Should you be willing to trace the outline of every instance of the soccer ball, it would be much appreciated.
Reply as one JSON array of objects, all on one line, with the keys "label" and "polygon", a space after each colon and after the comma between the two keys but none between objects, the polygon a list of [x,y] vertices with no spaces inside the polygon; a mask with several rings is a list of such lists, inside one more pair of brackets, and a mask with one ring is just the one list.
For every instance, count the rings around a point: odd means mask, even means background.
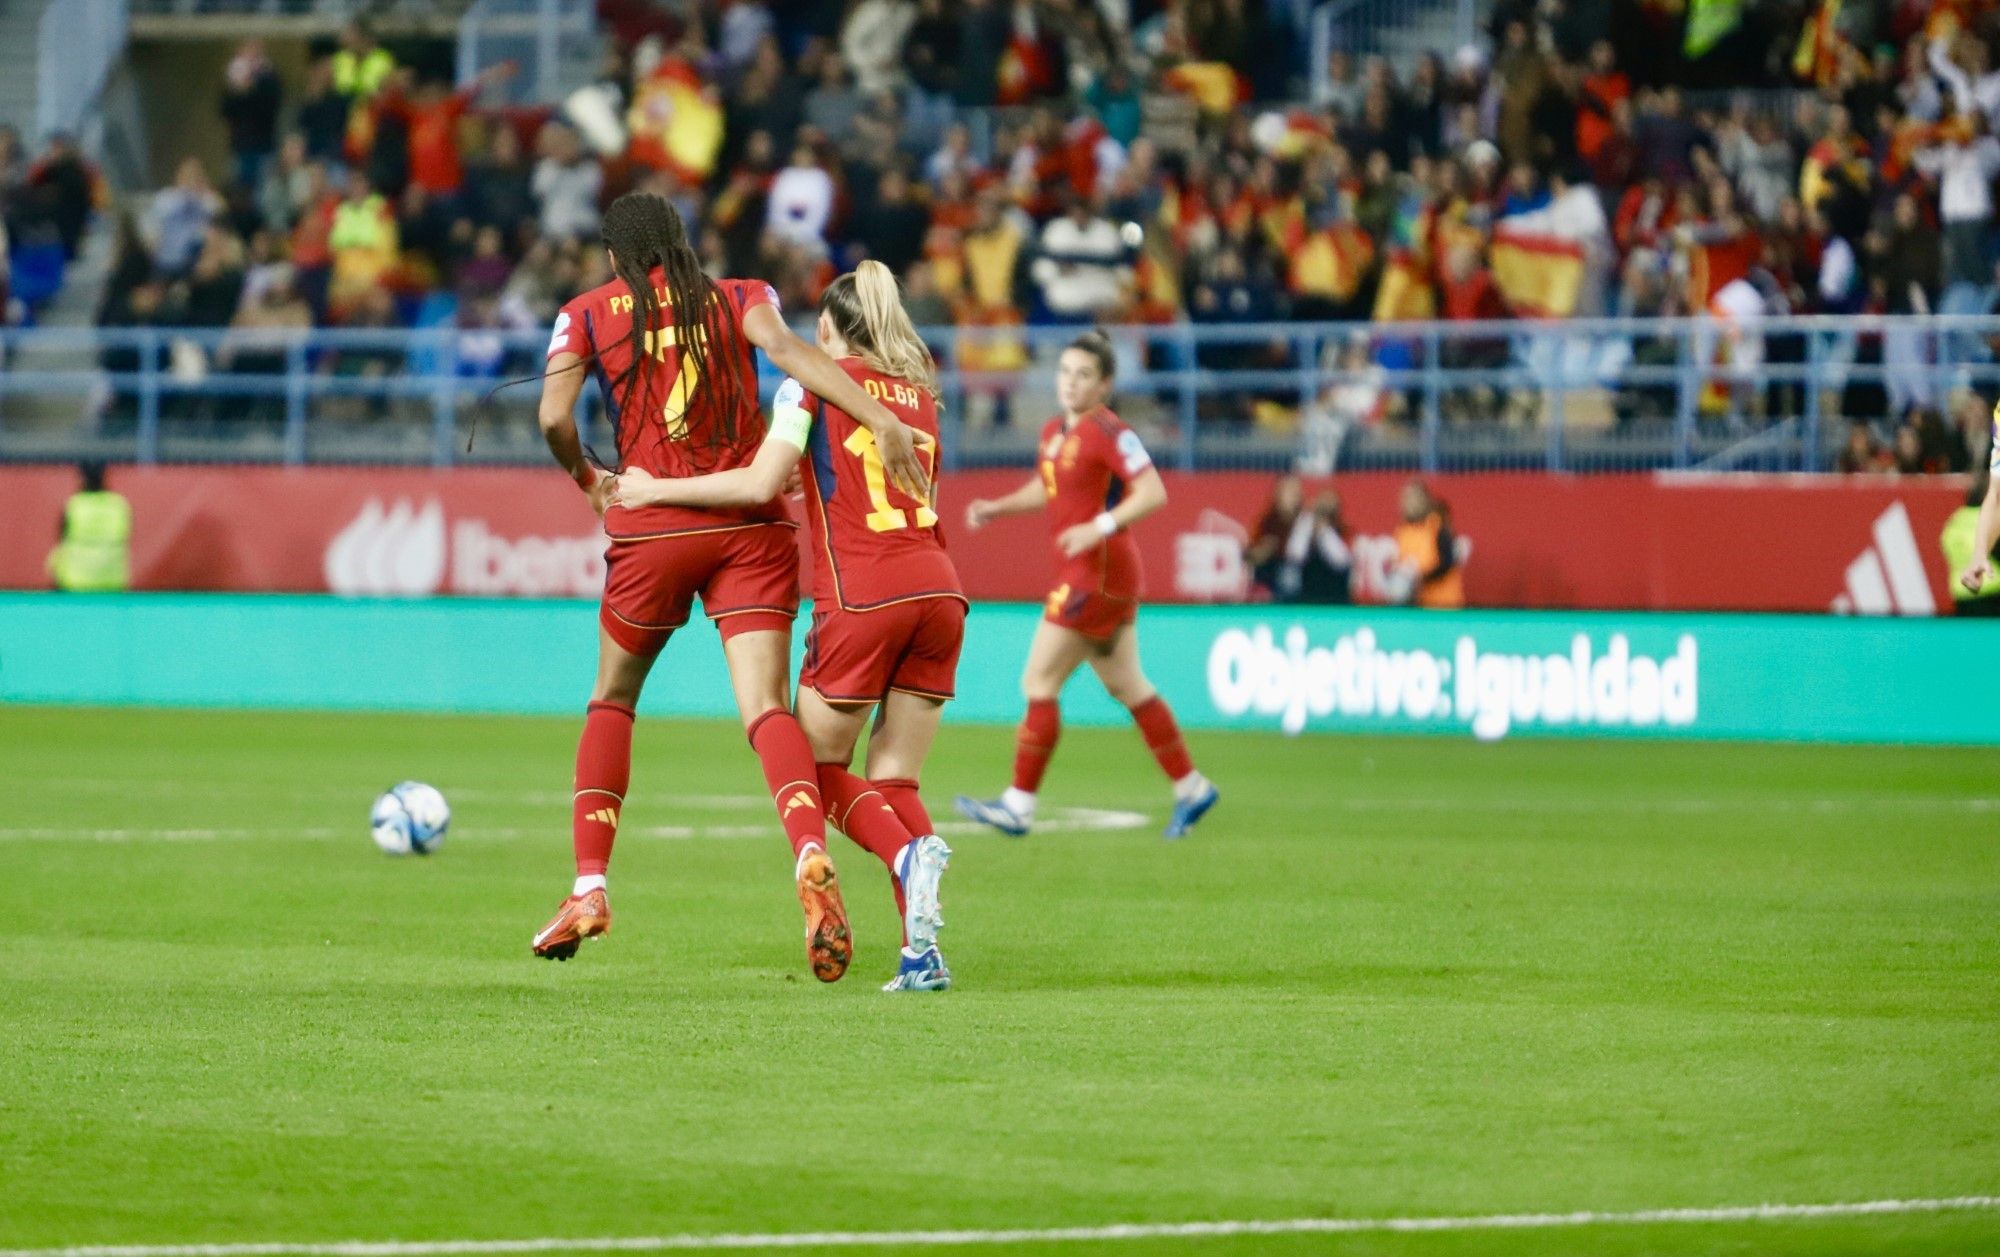
[{"label": "soccer ball", "polygon": [[376,798],[371,814],[371,837],[381,850],[389,855],[430,854],[442,843],[450,822],[450,809],[442,794],[432,786],[417,782],[402,782]]}]

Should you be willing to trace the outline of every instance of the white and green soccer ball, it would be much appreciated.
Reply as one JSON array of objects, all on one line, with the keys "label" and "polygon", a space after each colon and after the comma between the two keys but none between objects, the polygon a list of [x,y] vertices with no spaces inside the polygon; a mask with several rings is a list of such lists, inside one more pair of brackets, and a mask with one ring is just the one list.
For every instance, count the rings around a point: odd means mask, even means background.
[{"label": "white and green soccer ball", "polygon": [[371,835],[376,845],[390,855],[431,854],[441,845],[450,823],[450,808],[442,794],[432,786],[418,782],[402,782],[377,797],[371,812]]}]

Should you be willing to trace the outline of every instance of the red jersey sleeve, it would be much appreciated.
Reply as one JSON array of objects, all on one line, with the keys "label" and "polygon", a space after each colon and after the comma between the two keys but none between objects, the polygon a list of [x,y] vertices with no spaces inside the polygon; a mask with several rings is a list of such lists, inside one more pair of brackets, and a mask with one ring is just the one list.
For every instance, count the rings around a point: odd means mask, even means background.
[{"label": "red jersey sleeve", "polygon": [[1096,452],[1118,478],[1128,481],[1152,467],[1150,455],[1139,435],[1114,416],[1107,415],[1100,416],[1099,425],[1103,440]]},{"label": "red jersey sleeve", "polygon": [[588,337],[582,299],[578,298],[564,305],[556,316],[544,361],[566,351],[588,359],[593,350]]},{"label": "red jersey sleeve", "polygon": [[730,302],[739,320],[748,314],[751,309],[761,305],[768,305],[782,315],[782,306],[773,286],[763,281],[753,280],[723,280],[718,282],[718,286]]}]

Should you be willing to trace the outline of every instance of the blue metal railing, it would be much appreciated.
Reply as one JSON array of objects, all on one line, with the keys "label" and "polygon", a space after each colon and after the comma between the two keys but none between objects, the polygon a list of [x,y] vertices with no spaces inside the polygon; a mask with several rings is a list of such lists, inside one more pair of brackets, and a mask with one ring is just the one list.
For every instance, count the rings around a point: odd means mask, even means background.
[{"label": "blue metal railing", "polygon": [[126,0],[57,0],[44,11],[37,33],[37,133],[44,137],[57,132],[77,133],[89,117],[125,47],[129,25]]},{"label": "blue metal railing", "polygon": [[[1823,471],[1843,437],[1842,418],[1889,419],[1877,391],[1943,408],[1958,392],[2000,393],[2000,316],[1883,317],[1762,319],[1726,327],[1711,319],[1379,324],[1185,324],[1108,327],[1120,358],[1117,408],[1149,434],[1162,463],[1185,468],[1295,466],[1312,472],[1362,466],[1596,471],[1653,467]],[[0,371],[0,459],[119,458],[139,461],[511,462],[543,457],[532,415],[536,387],[495,388],[537,373],[545,340],[538,332],[327,329],[294,334],[145,328],[0,331],[0,360],[95,360],[89,369]],[[1027,463],[1040,420],[1053,409],[1053,362],[1076,328],[926,328],[939,360],[948,457],[959,466]]]},{"label": "blue metal railing", "polygon": [[582,83],[571,80],[594,71],[598,31],[593,0],[475,0],[459,22],[456,69],[459,83],[468,83],[480,72],[504,62],[514,62],[521,72],[513,79],[492,91],[512,104],[554,103]]},{"label": "blue metal railing", "polygon": [[[1409,60],[1419,51],[1434,51],[1443,56],[1477,41],[1479,0],[1327,0],[1312,11],[1309,27],[1311,100],[1324,101],[1328,80],[1328,64],[1332,52],[1343,51],[1360,57],[1380,55]],[[1448,29],[1449,46],[1440,46],[1409,31],[1435,22]]]}]

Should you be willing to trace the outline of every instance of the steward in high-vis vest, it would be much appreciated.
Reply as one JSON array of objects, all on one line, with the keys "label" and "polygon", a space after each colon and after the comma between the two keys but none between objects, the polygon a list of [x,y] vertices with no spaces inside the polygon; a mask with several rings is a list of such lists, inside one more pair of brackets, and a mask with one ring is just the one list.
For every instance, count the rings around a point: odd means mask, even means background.
[{"label": "steward in high-vis vest", "polygon": [[1463,608],[1465,604],[1462,572],[1446,506],[1432,496],[1422,481],[1412,480],[1402,490],[1400,505],[1402,518],[1395,530],[1399,575],[1412,584],[1406,600],[1424,608]]},{"label": "steward in high-vis vest", "polygon": [[[1955,613],[1962,616],[2000,616],[2000,566],[1995,566],[1993,551],[1981,557],[1977,551],[1981,506],[1989,492],[1989,477],[1977,477],[1968,492],[1964,504],[1948,517],[1939,541],[1949,570],[1955,578],[1949,581]],[[1970,575],[1976,568],[1980,574],[1976,585],[1955,577],[1962,573]]]},{"label": "steward in high-vis vest", "polygon": [[105,490],[103,465],[91,463],[81,466],[82,490],[70,497],[65,506],[59,542],[49,556],[47,567],[57,589],[71,592],[116,592],[128,588],[131,507],[123,495]]}]

